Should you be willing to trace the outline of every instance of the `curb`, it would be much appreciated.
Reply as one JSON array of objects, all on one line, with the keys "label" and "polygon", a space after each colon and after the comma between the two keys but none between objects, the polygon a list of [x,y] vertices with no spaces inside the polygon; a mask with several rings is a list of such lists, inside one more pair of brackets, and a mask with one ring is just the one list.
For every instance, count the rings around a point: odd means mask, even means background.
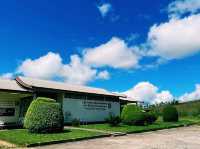
[{"label": "curb", "polygon": [[116,137],[123,136],[127,135],[127,133],[119,132],[118,132],[111,133],[111,136]]},{"label": "curb", "polygon": [[183,124],[181,125],[175,126],[171,126],[163,128],[154,128],[146,130],[139,130],[137,131],[127,132],[127,134],[133,134],[136,133],[134,134],[139,133],[152,132],[154,131],[163,130],[176,128],[183,127],[188,127],[196,124],[186,124],[188,125]]},{"label": "curb", "polygon": [[26,147],[31,147],[42,146],[55,144],[64,143],[72,142],[79,141],[89,140],[94,139],[108,137],[113,136],[110,134],[106,134],[102,135],[89,137],[80,138],[72,139],[65,140],[53,141],[49,142],[35,143],[26,145]]}]

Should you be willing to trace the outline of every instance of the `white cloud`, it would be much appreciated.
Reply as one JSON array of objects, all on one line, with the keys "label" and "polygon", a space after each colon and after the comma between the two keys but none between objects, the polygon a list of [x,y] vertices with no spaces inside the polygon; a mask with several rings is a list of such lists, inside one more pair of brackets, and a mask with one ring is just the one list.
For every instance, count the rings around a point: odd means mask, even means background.
[{"label": "white cloud", "polygon": [[163,103],[167,102],[170,102],[174,100],[174,98],[172,94],[167,90],[163,90],[165,91],[161,91],[160,93],[157,93],[155,100],[154,98],[154,103],[158,103],[165,102]]},{"label": "white cloud", "polygon": [[98,9],[102,16],[103,17],[104,17],[109,13],[107,12],[111,11],[112,7],[112,5],[108,3],[104,3],[104,4],[97,6]]},{"label": "white cloud", "polygon": [[[56,78],[61,79],[68,83],[79,84],[84,85],[91,81],[95,80],[96,79],[109,79],[110,75],[107,71],[102,71],[98,72],[97,69],[92,68],[88,65],[84,63],[82,59],[77,55],[72,55],[69,64],[66,64],[62,63],[62,59],[60,55],[52,52],[49,52],[48,54],[33,60],[31,59],[27,59],[23,61],[21,65],[17,68],[17,73],[23,75],[27,77],[31,77],[35,78],[46,79],[48,80]],[[14,74],[7,73],[9,74],[5,74],[1,77],[10,77]]]},{"label": "white cloud", "polygon": [[97,70],[91,68],[83,63],[82,62],[81,58],[77,55],[72,55],[71,58],[71,62],[68,64],[64,65],[61,72],[61,76],[64,78],[65,82],[76,84],[86,84],[91,81],[94,80],[97,74]]},{"label": "white cloud", "polygon": [[168,91],[167,90],[159,92],[159,91],[158,87],[148,82],[141,82],[137,84],[133,87],[133,88],[123,93],[125,94],[129,97],[135,100],[140,101],[144,101],[145,103],[149,103],[151,104],[163,102],[168,102],[173,100],[173,95]]},{"label": "white cloud", "polygon": [[159,56],[165,59],[177,59],[184,58],[184,57],[192,55],[200,51],[200,26],[199,28],[200,22],[200,14],[196,15],[194,15],[180,19],[172,19],[168,22],[157,25],[152,26],[148,34],[148,40],[146,44],[150,46],[149,55],[150,56]]},{"label": "white cloud", "polygon": [[200,98],[200,84],[196,84],[195,90],[189,93],[185,93],[185,94],[179,97],[179,101],[184,102],[196,100],[199,100]]},{"label": "white cloud", "polygon": [[[199,28],[200,20],[200,12],[199,14],[200,6],[200,0],[176,0],[168,5],[168,14],[170,17],[169,21],[164,22],[159,24],[154,24],[149,30],[147,40],[141,47],[142,51],[146,51],[144,55],[142,56],[147,56],[149,57],[156,56],[160,59],[164,60],[166,63],[166,60],[179,59],[187,57],[195,54],[199,52],[200,52],[200,26]],[[148,64],[146,65],[151,67],[154,65]],[[157,62],[156,65],[154,66],[157,66]]]},{"label": "white cloud", "polygon": [[9,79],[9,80],[14,78],[14,74],[12,73],[5,73],[1,75],[0,78],[3,79]]},{"label": "white cloud", "polygon": [[97,77],[97,78],[107,80],[110,78],[110,75],[108,71],[105,70],[100,72],[99,73]]},{"label": "white cloud", "polygon": [[200,9],[200,0],[177,0],[173,2],[168,5],[168,9],[169,17],[172,18],[179,18],[183,15],[187,13],[193,14],[197,13]]},{"label": "white cloud", "polygon": [[151,102],[156,98],[156,94],[158,90],[158,88],[152,84],[148,82],[141,82],[137,84],[133,87],[133,88],[123,93],[127,95],[127,96],[139,101],[150,102]]},{"label": "white cloud", "polygon": [[18,67],[17,72],[23,74],[24,76],[36,78],[45,79],[51,79],[55,77],[62,67],[62,59],[59,54],[53,53],[54,52],[49,52],[48,54],[43,56],[39,58],[34,60],[30,59],[26,59],[26,60],[22,62],[22,64]]},{"label": "white cloud", "polygon": [[107,66],[115,68],[119,68],[126,69],[136,67],[138,67],[138,62],[140,57],[138,56],[132,47],[128,47],[124,40],[120,39],[116,37],[113,37],[111,40],[106,43],[101,45],[94,48],[92,48],[86,49],[83,55],[84,55],[84,62],[95,67],[102,67]]}]

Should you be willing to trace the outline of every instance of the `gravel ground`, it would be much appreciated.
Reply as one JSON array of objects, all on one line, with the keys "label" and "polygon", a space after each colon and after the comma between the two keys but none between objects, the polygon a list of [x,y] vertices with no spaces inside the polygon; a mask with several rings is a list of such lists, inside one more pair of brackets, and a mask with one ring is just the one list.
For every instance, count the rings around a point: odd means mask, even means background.
[{"label": "gravel ground", "polygon": [[116,137],[110,137],[98,139],[83,141],[67,143],[46,146],[40,147],[36,147],[39,149],[200,149],[200,126],[193,126],[189,127],[185,127],[173,129],[156,131],[154,132],[150,132],[138,134],[130,134],[126,136]]}]

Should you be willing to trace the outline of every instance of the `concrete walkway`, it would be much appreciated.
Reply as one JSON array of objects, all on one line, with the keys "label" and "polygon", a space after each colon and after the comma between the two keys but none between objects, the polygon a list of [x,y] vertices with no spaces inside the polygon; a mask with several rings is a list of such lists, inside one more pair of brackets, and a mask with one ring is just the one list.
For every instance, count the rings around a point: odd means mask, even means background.
[{"label": "concrete walkway", "polygon": [[66,126],[65,125],[65,129],[74,129],[83,130],[87,131],[98,132],[106,134],[110,134],[112,136],[122,136],[127,134],[120,132],[103,131],[104,130],[90,129],[78,127]]},{"label": "concrete walkway", "polygon": [[38,147],[35,149],[89,149],[94,149],[92,148],[99,149],[200,149],[200,126],[189,126],[191,127],[186,127],[164,130],[157,131],[153,132],[149,132],[137,134],[130,134],[126,136],[116,137],[109,137],[98,139],[82,141],[77,142],[65,143],[61,144]]},{"label": "concrete walkway", "polygon": [[2,140],[0,140],[0,146],[5,146],[9,148],[16,148],[16,145],[10,143]]}]

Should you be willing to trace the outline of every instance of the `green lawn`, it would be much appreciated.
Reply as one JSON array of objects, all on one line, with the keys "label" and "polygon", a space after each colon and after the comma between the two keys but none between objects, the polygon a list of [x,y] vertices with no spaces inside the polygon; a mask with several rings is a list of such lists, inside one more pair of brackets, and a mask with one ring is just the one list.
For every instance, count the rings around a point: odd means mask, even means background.
[{"label": "green lawn", "polygon": [[158,130],[162,129],[173,128],[188,125],[194,124],[196,122],[187,119],[183,119],[178,122],[163,122],[160,120],[159,120],[155,123],[151,125],[145,126],[134,126],[124,125],[122,124],[118,126],[112,127],[108,124],[98,124],[84,125],[80,126],[83,128],[94,129],[108,131],[115,132],[132,133],[136,133],[148,131]]},{"label": "green lawn", "polygon": [[38,144],[44,143],[60,141],[71,141],[84,139],[93,137],[97,137],[103,135],[105,135],[101,133],[88,131],[76,130],[65,130],[65,131],[61,133],[45,134],[33,134],[29,133],[26,129],[16,129],[12,130],[5,130],[0,132],[0,139],[17,145],[18,146],[28,146],[31,144],[35,144],[40,145]]},{"label": "green lawn", "polygon": [[197,117],[191,116],[189,117],[182,117],[182,119],[191,121],[197,124],[200,124],[200,117],[195,116]]},{"label": "green lawn", "polygon": [[[54,143],[58,142],[59,141],[63,142],[79,140],[86,139],[93,137],[96,137],[105,135],[105,134],[97,132],[88,131],[82,130],[75,130],[77,129],[69,130],[65,130],[65,131],[61,133],[43,134],[33,134],[29,133],[26,129],[16,129],[12,130],[4,130],[0,131],[0,140],[3,140],[17,145],[18,146],[28,146],[33,145],[48,144],[49,142]],[[158,130],[162,129],[173,128],[187,125],[196,124],[199,122],[199,119],[189,118],[188,117],[183,119],[183,118],[178,122],[164,122],[160,119],[155,123],[151,125],[145,126],[130,126],[121,124],[121,125],[114,127],[112,127],[108,124],[101,124],[81,125],[80,127],[84,128],[101,130],[113,132],[133,133],[137,133],[141,132]],[[0,149],[4,148],[0,146]]]}]

